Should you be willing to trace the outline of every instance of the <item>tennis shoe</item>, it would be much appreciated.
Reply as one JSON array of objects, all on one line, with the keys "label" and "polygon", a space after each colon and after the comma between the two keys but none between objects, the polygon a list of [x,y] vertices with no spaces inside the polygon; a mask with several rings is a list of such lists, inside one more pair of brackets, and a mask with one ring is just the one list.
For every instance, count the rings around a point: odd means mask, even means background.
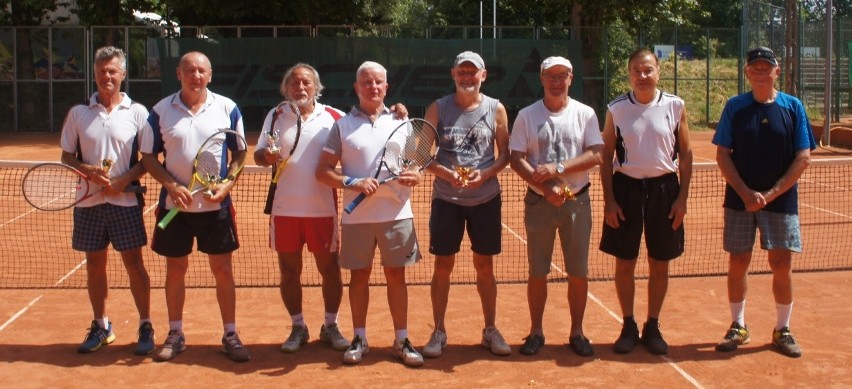
[{"label": "tennis shoe", "polygon": [[422,366],[424,362],[423,356],[415,350],[408,338],[403,340],[394,342],[394,351],[397,357],[401,359],[406,366],[415,367]]},{"label": "tennis shoe", "polygon": [[520,353],[526,355],[534,355],[538,353],[545,343],[545,339],[543,335],[537,334],[531,334],[524,339],[524,343],[520,349]]},{"label": "tennis shoe", "polygon": [[236,362],[245,362],[250,360],[251,356],[247,348],[243,345],[236,332],[228,332],[222,339],[222,351],[230,357],[230,359]]},{"label": "tennis shoe", "polygon": [[178,353],[185,351],[186,348],[185,343],[185,338],[182,332],[175,330],[170,330],[164,343],[159,353],[155,356],[154,360],[159,362],[168,361],[174,359]]},{"label": "tennis shoe", "polygon": [[139,326],[138,335],[138,339],[136,347],[134,353],[141,356],[150,354],[156,349],[155,343],[155,339],[153,326],[150,322],[146,322]]},{"label": "tennis shoe", "polygon": [[577,334],[569,338],[569,345],[572,350],[576,354],[580,356],[589,357],[594,355],[594,349],[591,344],[588,338],[581,334]]},{"label": "tennis shoe", "polygon": [[502,335],[496,327],[490,325],[490,327],[483,329],[481,345],[490,349],[493,354],[503,356],[511,354],[511,348],[505,341]]},{"label": "tennis shoe", "polygon": [[285,353],[293,353],[299,351],[302,345],[307,344],[309,337],[307,326],[293,325],[291,329],[291,333],[285,342],[281,345],[281,351]]},{"label": "tennis shoe", "polygon": [[631,352],[640,341],[639,331],[636,322],[632,320],[628,322],[624,322],[622,330],[619,337],[614,344],[613,351],[620,354],[626,354]]},{"label": "tennis shoe", "polygon": [[665,342],[659,329],[659,324],[651,325],[645,323],[643,330],[641,341],[647,348],[652,353],[656,355],[663,355],[667,354],[668,346],[666,342]]},{"label": "tennis shoe", "polygon": [[734,321],[721,342],[716,346],[715,350],[722,352],[728,352],[736,350],[739,345],[749,344],[750,340],[750,333],[747,326],[740,326],[738,322]]},{"label": "tennis shoe", "polygon": [[429,340],[426,345],[423,349],[422,355],[426,357],[433,358],[439,357],[442,353],[443,349],[447,347],[447,336],[445,332],[441,330],[436,328],[432,333]]},{"label": "tennis shoe", "polygon": [[795,340],[788,326],[778,330],[774,330],[772,338],[772,344],[779,349],[782,354],[789,357],[796,358],[801,357],[802,352],[800,347]]},{"label": "tennis shoe", "polygon": [[344,353],[343,358],[343,362],[349,364],[356,364],[361,362],[364,355],[368,354],[369,351],[369,347],[365,339],[361,338],[360,336],[356,335],[352,341],[350,346],[348,350]]},{"label": "tennis shoe", "polygon": [[347,350],[350,346],[350,342],[342,335],[336,322],[328,325],[323,325],[321,328],[319,337],[321,341],[325,342],[331,345],[334,350],[341,351]]},{"label": "tennis shoe", "polygon": [[117,338],[112,331],[112,326],[110,321],[107,329],[104,329],[99,326],[96,320],[93,320],[83,343],[78,348],[78,353],[91,353],[97,351],[103,346],[110,344]]}]

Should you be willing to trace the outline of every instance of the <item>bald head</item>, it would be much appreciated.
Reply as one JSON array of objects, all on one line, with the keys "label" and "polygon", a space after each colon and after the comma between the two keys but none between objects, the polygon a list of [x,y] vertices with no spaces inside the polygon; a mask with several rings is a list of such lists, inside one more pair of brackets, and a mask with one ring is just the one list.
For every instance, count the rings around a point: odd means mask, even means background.
[{"label": "bald head", "polygon": [[185,54],[182,56],[177,69],[177,77],[181,84],[181,91],[184,98],[188,98],[191,96],[202,98],[206,93],[206,89],[212,78],[212,67],[208,58],[201,52],[194,51]]}]

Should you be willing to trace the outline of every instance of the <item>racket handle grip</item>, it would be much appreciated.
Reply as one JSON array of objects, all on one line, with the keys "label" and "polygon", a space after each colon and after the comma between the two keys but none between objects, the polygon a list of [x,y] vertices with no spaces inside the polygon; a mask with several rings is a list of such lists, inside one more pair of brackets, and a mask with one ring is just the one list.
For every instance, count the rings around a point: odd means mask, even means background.
[{"label": "racket handle grip", "polygon": [[263,211],[263,214],[270,215],[272,210],[274,197],[277,188],[277,184],[273,183],[269,187],[268,192]]},{"label": "racket handle grip", "polygon": [[166,214],[161,221],[157,223],[157,227],[163,230],[165,229],[172,220],[176,216],[179,211],[178,207],[174,206],[176,207],[171,208],[167,214]]},{"label": "racket handle grip", "polygon": [[351,213],[366,197],[367,196],[363,193],[359,193],[346,207],[344,210],[347,214],[351,214]]}]

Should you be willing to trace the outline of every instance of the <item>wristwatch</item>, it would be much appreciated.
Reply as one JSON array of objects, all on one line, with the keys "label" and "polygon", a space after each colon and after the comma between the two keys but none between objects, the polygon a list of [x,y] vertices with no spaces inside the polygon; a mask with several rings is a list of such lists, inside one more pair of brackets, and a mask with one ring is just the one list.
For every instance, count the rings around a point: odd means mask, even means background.
[{"label": "wristwatch", "polygon": [[556,166],[556,171],[558,174],[562,174],[565,170],[565,168],[561,163],[557,163]]}]

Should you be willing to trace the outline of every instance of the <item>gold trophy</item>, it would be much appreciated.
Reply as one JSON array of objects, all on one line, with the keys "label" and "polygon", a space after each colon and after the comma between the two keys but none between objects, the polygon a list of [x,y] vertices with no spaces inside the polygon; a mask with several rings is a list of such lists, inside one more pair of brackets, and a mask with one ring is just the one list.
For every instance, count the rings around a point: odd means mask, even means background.
[{"label": "gold trophy", "polygon": [[101,161],[101,165],[103,172],[104,170],[104,174],[108,176],[110,170],[114,164],[114,161],[111,159],[104,159]]},{"label": "gold trophy", "polygon": [[575,195],[571,190],[569,185],[568,184],[564,184],[562,188],[562,195],[565,201],[571,201],[576,200],[576,196]]},{"label": "gold trophy", "polygon": [[215,194],[214,190],[221,181],[221,178],[216,174],[206,174],[206,185],[207,189],[204,193],[206,196],[211,197]]},{"label": "gold trophy", "polygon": [[455,166],[454,169],[455,171],[459,176],[461,180],[462,184],[462,186],[466,186],[468,185],[470,173],[473,171],[473,167]]}]

